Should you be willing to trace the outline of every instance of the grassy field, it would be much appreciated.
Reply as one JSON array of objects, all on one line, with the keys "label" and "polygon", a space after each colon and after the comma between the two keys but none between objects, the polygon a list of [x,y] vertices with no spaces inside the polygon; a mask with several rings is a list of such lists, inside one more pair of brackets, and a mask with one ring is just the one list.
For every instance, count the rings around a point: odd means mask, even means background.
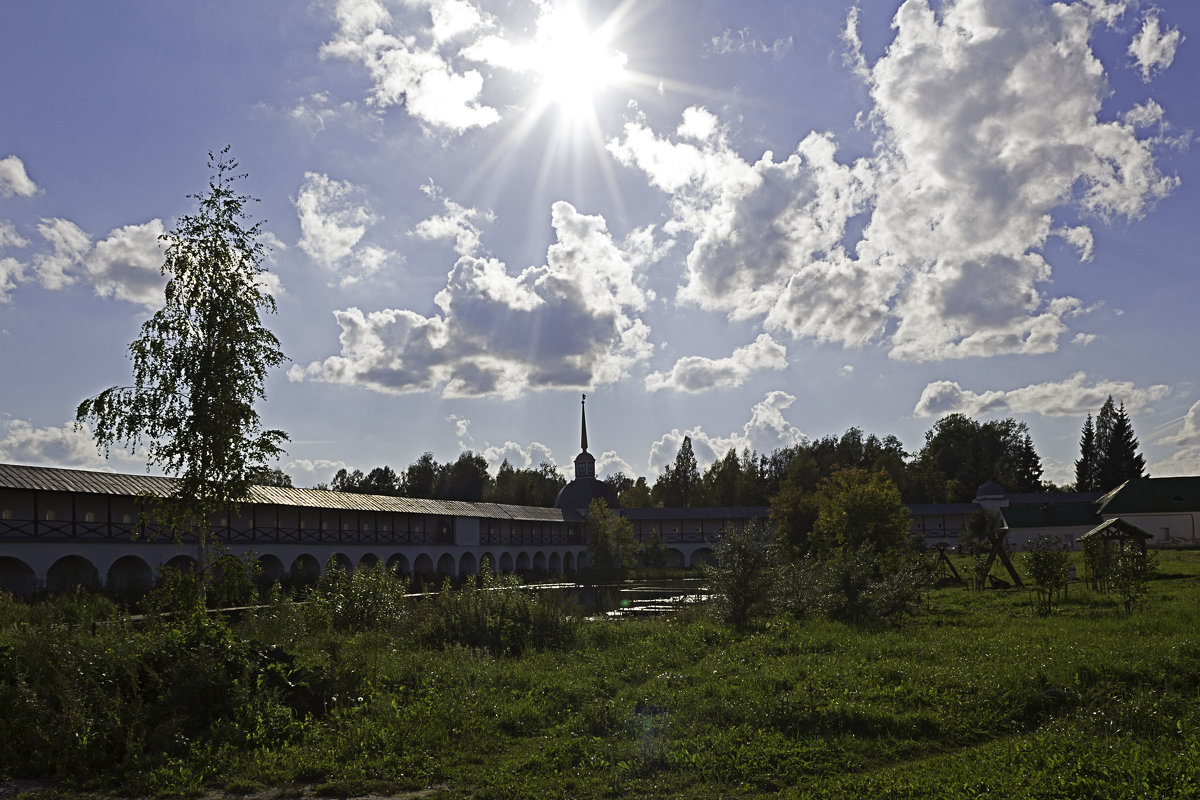
[{"label": "grassy field", "polygon": [[897,623],[861,627],[821,621],[769,620],[743,632],[713,621],[699,609],[653,620],[581,622],[512,594],[407,604],[346,585],[303,607],[282,603],[228,625],[196,618],[134,628],[130,623],[88,624],[97,614],[84,606],[58,615],[7,605],[0,625],[0,776],[52,780],[58,791],[172,795],[203,793],[348,796],[366,793],[400,795],[434,786],[432,797],[526,798],[673,797],[1200,798],[1200,552],[1163,553],[1148,598],[1133,614],[1076,582],[1051,616],[1038,615],[1029,591],[937,588],[914,615]]}]

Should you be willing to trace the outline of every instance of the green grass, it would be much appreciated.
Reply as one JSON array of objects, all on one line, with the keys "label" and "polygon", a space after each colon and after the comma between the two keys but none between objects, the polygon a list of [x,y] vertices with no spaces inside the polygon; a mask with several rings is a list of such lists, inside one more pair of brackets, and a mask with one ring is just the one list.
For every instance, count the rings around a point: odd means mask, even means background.
[{"label": "green grass", "polygon": [[[762,797],[1063,798],[1200,797],[1200,552],[1164,552],[1159,555],[1159,574],[1143,607],[1127,617],[1116,601],[1075,586],[1050,616],[1039,616],[1027,590],[937,589],[916,614],[897,625],[858,627],[826,622],[773,620],[740,632],[693,611],[657,620],[585,623],[550,648],[500,649],[459,644],[432,646],[415,612],[342,631],[328,608],[283,606],[245,619],[231,629],[35,628],[16,613],[0,637],[0,730],[27,747],[0,755],[5,776],[53,778],[64,788],[166,795],[215,789],[243,795],[256,789],[344,797],[370,793],[394,795],[435,785],[442,798]],[[181,683],[174,692],[154,682],[166,676]]]}]

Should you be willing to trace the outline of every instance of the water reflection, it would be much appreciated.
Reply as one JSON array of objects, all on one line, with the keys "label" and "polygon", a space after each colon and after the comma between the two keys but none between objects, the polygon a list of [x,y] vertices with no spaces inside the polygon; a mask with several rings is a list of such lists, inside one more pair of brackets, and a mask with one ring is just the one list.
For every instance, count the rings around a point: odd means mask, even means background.
[{"label": "water reflection", "polygon": [[541,591],[554,591],[582,607],[587,614],[611,617],[638,616],[650,614],[671,613],[688,604],[702,602],[707,599],[709,592],[699,579],[674,579],[668,580],[634,581],[594,585],[573,583],[543,584],[527,587]]}]

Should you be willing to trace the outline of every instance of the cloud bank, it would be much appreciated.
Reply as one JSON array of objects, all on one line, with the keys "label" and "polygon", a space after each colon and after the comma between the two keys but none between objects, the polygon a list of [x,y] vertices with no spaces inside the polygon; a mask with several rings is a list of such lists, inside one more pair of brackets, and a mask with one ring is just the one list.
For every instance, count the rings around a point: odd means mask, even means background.
[{"label": "cloud bank", "polygon": [[[933,7],[925,0],[906,0],[894,18],[895,38],[883,56],[870,64],[860,50],[853,13],[847,31],[851,60],[870,93],[875,154],[842,164],[832,135],[804,135],[795,151],[778,161],[770,150],[754,161],[737,154],[714,114],[698,106],[687,110],[674,134],[659,135],[638,115],[609,144],[610,153],[672,199],[672,218],[663,230],[689,242],[684,281],[677,299],[739,319],[760,320],[769,331],[849,346],[885,342],[893,358],[914,361],[1053,352],[1068,329],[1068,319],[1084,311],[1078,299],[1046,293],[1052,270],[1043,253],[1051,238],[1061,238],[1090,259],[1094,221],[1137,218],[1178,184],[1156,167],[1154,151],[1165,142],[1141,132],[1162,118],[1153,100],[1112,121],[1100,118],[1109,90],[1105,70],[1089,44],[1096,28],[1114,23],[1123,7],[1106,3],[1047,5],[1036,0],[962,0]],[[1173,40],[1147,21],[1138,46],[1140,64],[1166,65]],[[1058,216],[1081,217],[1081,224],[1057,225]]]},{"label": "cloud bank", "polygon": [[1089,380],[1084,372],[1077,372],[1065,380],[1034,384],[1008,391],[994,390],[978,393],[963,389],[957,382],[945,380],[926,385],[914,410],[916,417],[933,417],[957,412],[971,417],[1034,413],[1051,417],[1083,417],[1089,413],[1096,413],[1109,395],[1133,413],[1152,410],[1153,404],[1169,395],[1171,390],[1166,384],[1138,387],[1130,381]]},{"label": "cloud bank", "polygon": [[581,214],[567,202],[556,202],[550,220],[558,240],[548,248],[546,264],[510,274],[505,264],[493,258],[464,255],[457,260],[435,301],[442,313],[428,317],[407,309],[388,309],[366,313],[355,307],[334,312],[341,331],[341,354],[288,371],[291,379],[360,385],[380,392],[401,393],[440,389],[445,397],[493,395],[511,399],[530,389],[580,388],[611,383],[624,376],[631,365],[644,361],[650,355],[649,330],[638,315],[653,296],[642,288],[640,271],[648,256],[641,248],[644,237],[633,236],[622,245],[614,241],[601,217]]}]

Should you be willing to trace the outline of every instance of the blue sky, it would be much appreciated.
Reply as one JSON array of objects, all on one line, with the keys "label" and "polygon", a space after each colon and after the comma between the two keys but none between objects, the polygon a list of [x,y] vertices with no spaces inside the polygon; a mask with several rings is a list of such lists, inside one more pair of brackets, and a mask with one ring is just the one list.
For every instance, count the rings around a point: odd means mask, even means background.
[{"label": "blue sky", "polygon": [[160,240],[206,183],[206,152],[231,145],[266,233],[279,312],[269,320],[291,362],[270,377],[262,421],[292,436],[282,467],[302,486],[327,480],[338,467],[406,466],[428,449],[445,462],[466,448],[525,467],[552,459],[567,475],[578,446],[578,395],[587,391],[590,443],[602,475],[621,469],[653,478],[689,434],[703,465],[731,447],[767,450],[850,428],[898,436],[914,452],[938,416],[958,410],[980,419],[1013,416],[1028,423],[1050,479],[1069,482],[1083,418],[1111,394],[1129,410],[1153,475],[1200,474],[1198,150],[1200,7],[1189,0],[806,2],[463,0],[264,2],[247,3],[24,3],[0,11],[0,244],[0,461],[141,471],[139,456],[115,453],[106,463],[72,420],[77,402],[129,377],[126,347],[161,299]]}]

